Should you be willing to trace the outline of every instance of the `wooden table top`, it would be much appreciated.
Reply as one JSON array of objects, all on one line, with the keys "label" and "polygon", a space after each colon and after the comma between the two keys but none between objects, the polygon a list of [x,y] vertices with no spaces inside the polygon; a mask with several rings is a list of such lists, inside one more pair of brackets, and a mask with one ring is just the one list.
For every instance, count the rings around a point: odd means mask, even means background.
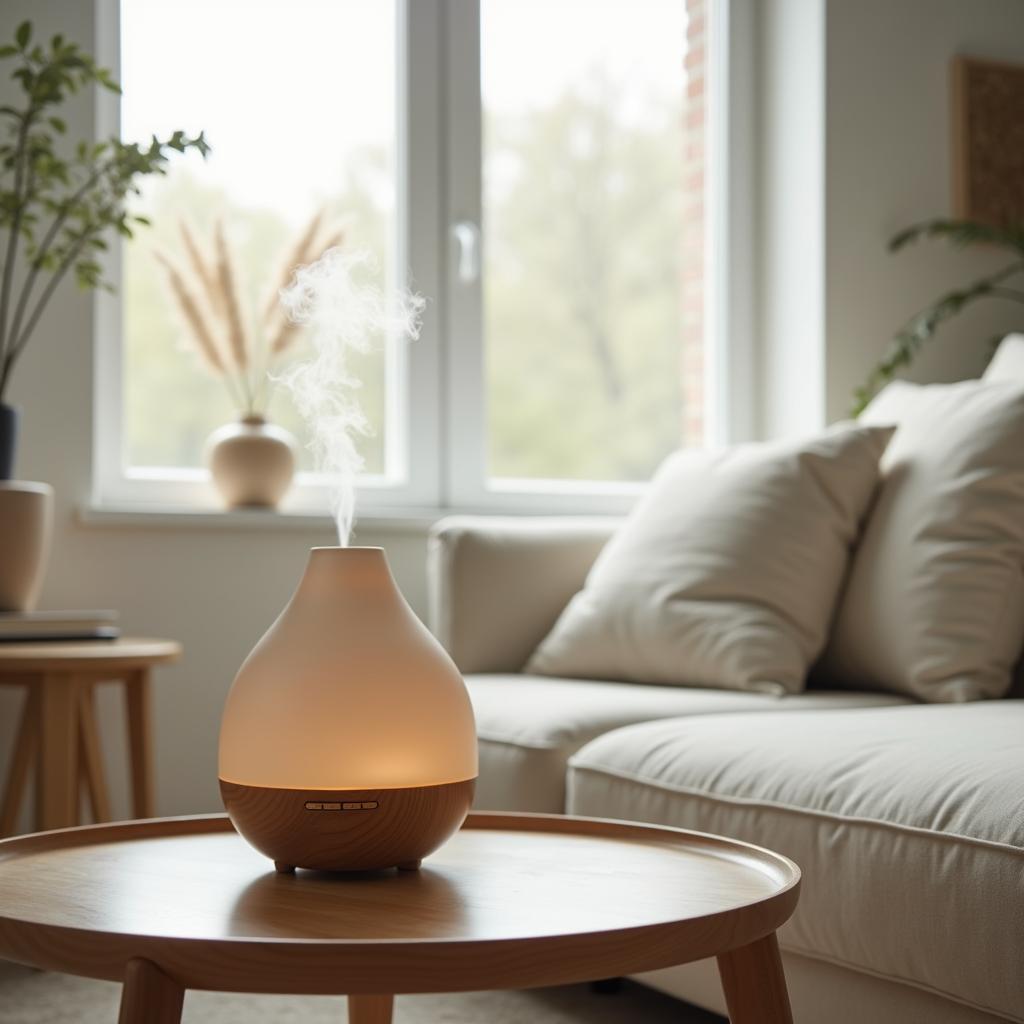
[{"label": "wooden table top", "polygon": [[183,650],[178,642],[164,639],[127,637],[114,640],[104,640],[0,643],[0,673],[48,670],[71,672],[81,669],[90,670],[139,667],[178,660]]},{"label": "wooden table top", "polygon": [[795,864],[780,855],[738,842],[671,829],[559,816],[473,813],[457,835],[415,871],[335,875],[305,871],[283,876],[238,836],[223,815],[91,826],[0,841],[0,956],[33,966],[119,981],[129,958],[145,956],[188,988],[257,992],[352,993],[451,991],[553,984],[633,973],[715,955],[769,935],[789,917],[796,905],[800,876]]}]

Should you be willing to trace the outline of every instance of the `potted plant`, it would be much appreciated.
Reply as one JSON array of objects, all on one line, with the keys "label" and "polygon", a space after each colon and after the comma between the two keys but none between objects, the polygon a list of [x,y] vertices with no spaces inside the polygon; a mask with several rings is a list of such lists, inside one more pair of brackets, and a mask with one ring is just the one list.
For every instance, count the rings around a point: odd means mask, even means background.
[{"label": "potted plant", "polygon": [[[1024,273],[1024,225],[993,226],[967,220],[936,219],[911,226],[895,235],[889,243],[889,251],[896,252],[915,241],[925,238],[940,238],[960,248],[976,246],[992,249],[1005,249],[1011,254],[1011,262],[994,272],[984,276],[961,288],[950,291],[918,312],[897,332],[883,358],[872,370],[864,385],[855,391],[852,415],[858,415],[882,386],[891,381],[900,370],[909,366],[923,345],[927,343],[944,323],[978,300],[995,298],[1024,304],[1024,288],[1011,286],[1010,282]],[[1001,338],[991,339],[996,345]]]},{"label": "potted plant", "polygon": [[325,210],[318,211],[283,255],[280,267],[258,310],[249,310],[237,263],[222,222],[216,224],[211,245],[207,250],[185,220],[179,223],[183,254],[180,259],[163,250],[155,253],[163,269],[169,294],[178,313],[186,343],[206,371],[223,382],[239,419],[216,430],[208,440],[206,454],[213,481],[228,508],[275,508],[291,484],[294,473],[296,442],[290,433],[268,422],[267,413],[275,381],[270,371],[292,351],[302,326],[289,317],[279,301],[279,291],[290,283],[296,268],[314,261],[343,241],[340,228],[325,223]]},{"label": "potted plant", "polygon": [[[46,492],[40,500],[39,484],[27,493],[11,482],[17,437],[17,412],[5,401],[13,372],[57,287],[70,274],[84,290],[108,287],[99,258],[112,231],[129,238],[145,218],[130,213],[125,204],[143,176],[163,173],[170,153],[196,150],[205,156],[209,149],[201,132],[193,138],[178,130],[164,140],[154,137],[147,143],[125,143],[115,137],[100,141],[82,140],[73,146],[66,140],[67,126],[58,112],[69,97],[90,86],[120,91],[110,74],[76,44],[57,34],[48,43],[34,40],[30,21],[18,25],[12,43],[0,47],[0,62],[14,63],[11,75],[19,97],[10,105],[0,106],[0,368],[0,500],[0,569],[18,549],[19,536],[35,522],[38,535],[49,512]],[[23,599],[16,596],[25,587],[6,588],[0,579],[0,606],[30,605],[45,556],[44,542],[35,574],[24,570],[20,575],[30,583]],[[33,512],[27,512],[19,502],[30,492]]]}]

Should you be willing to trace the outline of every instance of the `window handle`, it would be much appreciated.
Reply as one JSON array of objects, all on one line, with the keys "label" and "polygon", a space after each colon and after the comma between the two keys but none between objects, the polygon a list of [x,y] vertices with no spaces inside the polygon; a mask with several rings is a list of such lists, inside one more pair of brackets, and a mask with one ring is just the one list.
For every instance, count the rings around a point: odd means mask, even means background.
[{"label": "window handle", "polygon": [[451,230],[458,247],[458,261],[457,272],[460,283],[472,283],[478,280],[480,276],[480,228],[475,222],[464,220],[455,224]]}]

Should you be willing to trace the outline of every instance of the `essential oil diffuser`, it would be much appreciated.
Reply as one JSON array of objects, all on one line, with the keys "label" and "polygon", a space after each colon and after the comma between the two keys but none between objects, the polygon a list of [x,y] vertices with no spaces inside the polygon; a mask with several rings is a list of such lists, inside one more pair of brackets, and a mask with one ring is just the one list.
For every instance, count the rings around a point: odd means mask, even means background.
[{"label": "essential oil diffuser", "polygon": [[220,735],[219,781],[224,804],[237,831],[284,872],[298,867],[329,870],[414,869],[460,827],[471,804],[477,771],[477,749],[472,708],[462,679],[451,659],[409,608],[393,580],[383,551],[378,548],[313,548],[304,576],[291,600],[242,665],[227,699]]}]

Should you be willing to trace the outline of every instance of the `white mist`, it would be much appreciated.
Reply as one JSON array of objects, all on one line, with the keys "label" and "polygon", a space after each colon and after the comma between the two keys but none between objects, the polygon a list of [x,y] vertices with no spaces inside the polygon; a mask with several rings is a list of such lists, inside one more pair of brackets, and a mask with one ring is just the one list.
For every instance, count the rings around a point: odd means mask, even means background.
[{"label": "white mist", "polygon": [[355,481],[364,461],[356,448],[356,436],[367,433],[368,425],[356,395],[362,384],[349,370],[350,358],[390,339],[413,340],[418,337],[424,298],[405,292],[386,293],[375,285],[359,280],[372,274],[375,262],[367,252],[331,249],[314,263],[297,269],[292,283],[280,293],[285,312],[297,323],[309,325],[313,357],[288,368],[280,379],[291,391],[298,408],[310,427],[310,445],[319,469],[337,478],[334,512],[341,547],[347,546],[354,519]]}]

